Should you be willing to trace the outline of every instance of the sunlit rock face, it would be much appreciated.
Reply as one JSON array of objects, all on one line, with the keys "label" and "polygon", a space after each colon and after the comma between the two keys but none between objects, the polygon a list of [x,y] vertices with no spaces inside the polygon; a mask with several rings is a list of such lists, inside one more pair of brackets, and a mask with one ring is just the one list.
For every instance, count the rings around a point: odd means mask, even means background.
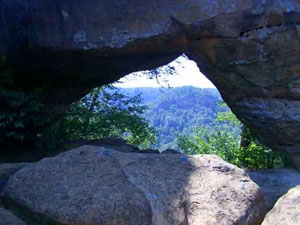
[{"label": "sunlit rock face", "polygon": [[82,146],[82,147],[66,152],[52,158],[46,158],[38,162],[26,166],[11,176],[5,186],[2,194],[4,205],[27,223],[33,225],[122,225],[202,225],[206,224],[217,225],[260,225],[266,213],[261,192],[259,186],[252,181],[243,170],[223,161],[220,157],[209,155],[188,156],[183,154],[159,154],[127,153],[116,151],[112,148],[107,148],[91,146]]},{"label": "sunlit rock face", "polygon": [[260,139],[266,144],[276,149],[287,151],[300,168],[300,55],[299,51],[300,19],[300,2],[296,0],[196,0],[167,0],[157,1],[123,0],[95,1],[64,0],[60,1],[40,0],[41,1],[25,0],[4,1],[0,6],[0,54],[6,56],[6,68],[12,68],[13,84],[5,84],[9,88],[28,91],[43,87],[43,97],[48,106],[55,107],[60,114],[67,105],[87,93],[92,87],[110,83],[131,72],[158,67],[171,61],[183,53],[195,61],[206,76],[217,86],[226,102],[243,122],[256,132]]}]

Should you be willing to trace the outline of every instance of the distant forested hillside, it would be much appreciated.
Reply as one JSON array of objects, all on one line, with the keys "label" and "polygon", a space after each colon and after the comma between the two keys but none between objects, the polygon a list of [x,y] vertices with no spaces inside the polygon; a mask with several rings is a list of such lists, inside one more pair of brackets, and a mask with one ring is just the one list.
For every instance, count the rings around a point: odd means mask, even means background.
[{"label": "distant forested hillside", "polygon": [[134,96],[140,94],[145,104],[149,106],[149,110],[146,112],[145,117],[149,122],[150,126],[154,127],[157,133],[157,141],[154,147],[163,150],[167,148],[177,148],[176,141],[177,136],[182,135],[187,135],[191,134],[194,128],[205,125],[210,125],[216,118],[216,114],[225,107],[220,107],[220,101],[222,101],[220,94],[216,89],[203,89],[187,86],[189,87],[169,88],[122,88],[121,91],[128,96]]}]

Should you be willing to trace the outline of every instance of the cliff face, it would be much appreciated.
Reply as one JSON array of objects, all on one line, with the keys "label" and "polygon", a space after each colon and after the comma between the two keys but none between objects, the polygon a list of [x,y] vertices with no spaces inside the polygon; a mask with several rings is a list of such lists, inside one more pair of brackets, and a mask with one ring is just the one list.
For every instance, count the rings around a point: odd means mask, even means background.
[{"label": "cliff face", "polygon": [[264,143],[276,149],[287,151],[299,167],[300,143],[300,47],[299,43],[300,27],[300,2],[296,0],[272,0],[268,1],[256,0],[171,0],[150,1],[132,0],[86,1],[72,0],[51,1],[47,0],[13,0],[4,2],[0,6],[0,54],[6,57],[7,67],[12,70],[13,84],[7,84],[7,88],[29,91],[43,87],[43,98],[48,106],[62,111],[68,104],[84,95],[93,87],[110,83],[131,72],[158,67],[167,63],[184,53],[196,62],[201,70],[218,88],[224,99],[243,122],[255,131]]}]

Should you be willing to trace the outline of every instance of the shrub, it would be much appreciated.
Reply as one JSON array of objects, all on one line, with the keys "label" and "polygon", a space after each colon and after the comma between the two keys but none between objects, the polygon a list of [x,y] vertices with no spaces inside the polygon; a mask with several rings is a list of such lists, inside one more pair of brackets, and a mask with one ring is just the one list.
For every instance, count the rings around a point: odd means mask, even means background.
[{"label": "shrub", "polygon": [[53,124],[51,116],[42,111],[43,109],[43,104],[38,99],[38,93],[35,92],[28,94],[22,92],[10,91],[0,88],[0,142],[2,149],[16,149],[20,148],[25,149],[33,149],[45,147],[50,148],[56,147],[58,143],[56,137],[53,132]]},{"label": "shrub", "polygon": [[177,140],[179,147],[184,153],[193,155],[196,154],[214,154],[220,156],[225,160],[240,167],[243,167],[252,170],[263,169],[278,168],[283,167],[289,163],[286,154],[274,151],[260,143],[254,134],[248,128],[244,128],[243,138],[247,139],[247,146],[241,146],[241,124],[231,111],[228,109],[227,111],[219,113],[213,127],[201,127],[196,129],[192,135],[188,136],[179,136]]}]

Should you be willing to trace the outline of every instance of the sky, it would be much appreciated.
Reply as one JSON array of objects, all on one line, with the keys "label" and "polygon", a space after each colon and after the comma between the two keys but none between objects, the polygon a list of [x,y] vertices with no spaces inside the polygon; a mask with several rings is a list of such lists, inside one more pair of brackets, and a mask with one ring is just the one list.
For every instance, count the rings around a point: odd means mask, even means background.
[{"label": "sky", "polygon": [[[167,71],[163,70],[167,67],[161,67],[162,74],[159,79],[159,83],[154,79],[149,79],[146,75],[142,75],[141,76],[142,72],[138,72],[130,74],[126,76],[119,80],[119,82],[114,84],[115,86],[125,88],[148,87],[159,87],[163,86],[165,87],[169,85],[170,87],[191,86],[202,88],[216,88],[199,70],[195,62],[189,59],[184,55],[179,57],[168,65],[175,68],[174,75],[166,75]],[[145,70],[144,74],[148,72]],[[168,82],[164,82],[165,79]]]}]

